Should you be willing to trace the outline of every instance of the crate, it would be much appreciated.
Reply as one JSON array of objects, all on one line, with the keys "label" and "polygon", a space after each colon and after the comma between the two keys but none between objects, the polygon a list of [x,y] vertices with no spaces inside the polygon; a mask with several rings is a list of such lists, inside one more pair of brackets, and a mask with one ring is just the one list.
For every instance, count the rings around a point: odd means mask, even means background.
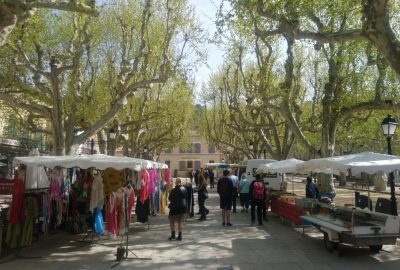
[{"label": "crate", "polygon": [[314,203],[318,202],[318,200],[310,198],[296,198],[295,201],[295,205],[304,208],[312,208]]}]

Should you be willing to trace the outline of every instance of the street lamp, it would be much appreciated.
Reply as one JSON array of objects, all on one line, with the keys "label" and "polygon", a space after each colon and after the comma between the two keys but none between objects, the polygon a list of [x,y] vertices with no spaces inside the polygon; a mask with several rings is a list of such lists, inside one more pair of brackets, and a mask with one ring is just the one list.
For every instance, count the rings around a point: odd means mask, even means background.
[{"label": "street lamp", "polygon": [[254,146],[252,141],[251,143],[250,141],[249,145],[249,149],[252,154],[253,152]]},{"label": "street lamp", "polygon": [[[388,148],[388,154],[390,155],[392,154],[391,147],[391,138],[392,138],[394,134],[398,124],[396,120],[389,115],[382,121],[382,127],[384,135],[386,136]],[[389,175],[390,186],[391,202],[391,214],[397,216],[397,204],[395,192],[394,177],[393,173],[392,171]]]},{"label": "street lamp", "polygon": [[111,128],[109,131],[109,135],[110,139],[114,140],[116,137],[116,132],[114,128]]},{"label": "street lamp", "polygon": [[145,145],[143,151],[144,149],[144,159],[147,159],[147,155],[148,147],[146,146]]}]

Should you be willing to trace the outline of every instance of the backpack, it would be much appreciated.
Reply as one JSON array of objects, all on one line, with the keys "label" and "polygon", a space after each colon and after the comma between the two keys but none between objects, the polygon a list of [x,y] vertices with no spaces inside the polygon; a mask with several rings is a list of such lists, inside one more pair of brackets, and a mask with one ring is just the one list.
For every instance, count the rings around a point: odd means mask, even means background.
[{"label": "backpack", "polygon": [[259,182],[257,180],[254,184],[253,190],[252,192],[252,196],[254,200],[262,200],[264,199],[265,187],[263,182]]}]

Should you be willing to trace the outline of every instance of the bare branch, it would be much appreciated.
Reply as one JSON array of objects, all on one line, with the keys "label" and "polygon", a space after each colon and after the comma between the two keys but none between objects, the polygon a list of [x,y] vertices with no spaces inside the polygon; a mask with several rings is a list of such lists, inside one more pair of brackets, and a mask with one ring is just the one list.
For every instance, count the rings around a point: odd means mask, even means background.
[{"label": "bare branch", "polygon": [[40,8],[53,9],[72,12],[77,12],[86,14],[94,16],[98,16],[100,14],[99,13],[96,9],[95,5],[95,1],[91,1],[90,5],[80,2],[82,1],[31,1],[33,2],[28,2],[28,5],[32,8]]}]

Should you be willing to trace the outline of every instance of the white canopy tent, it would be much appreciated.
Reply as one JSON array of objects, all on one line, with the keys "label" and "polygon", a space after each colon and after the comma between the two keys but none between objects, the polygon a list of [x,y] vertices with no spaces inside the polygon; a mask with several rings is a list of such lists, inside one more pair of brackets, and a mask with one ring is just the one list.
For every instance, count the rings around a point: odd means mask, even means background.
[{"label": "white canopy tent", "polygon": [[127,168],[137,171],[147,168],[165,169],[169,167],[165,164],[147,160],[125,157],[108,156],[106,155],[97,154],[95,155],[80,155],[58,156],[41,156],[19,157],[14,158],[13,163],[15,167],[21,164],[34,167],[37,166],[44,166],[48,168],[61,167],[67,168],[78,167],[83,169],[87,169],[93,167],[102,170],[109,168],[120,170]]},{"label": "white canopy tent", "polygon": [[[300,164],[304,163],[304,161],[293,158],[290,159],[284,160],[283,160],[260,165],[257,170],[256,173],[288,173],[292,174],[297,172],[297,165]],[[292,191],[294,194],[294,182],[292,177]]]},{"label": "white canopy tent", "polygon": [[362,153],[339,156],[316,159],[312,159],[296,166],[298,172],[324,172],[337,174],[341,172],[347,174],[350,172],[352,176],[359,175],[363,172],[370,174],[374,174],[380,172],[389,173],[394,171],[400,169],[400,157],[391,155],[388,155],[371,152],[362,152]]},{"label": "white canopy tent", "polygon": [[296,173],[297,171],[297,167],[295,167],[299,164],[302,164],[304,161],[293,158],[290,159],[284,160],[283,160],[265,164],[261,164],[258,168],[256,172],[257,173]]}]

